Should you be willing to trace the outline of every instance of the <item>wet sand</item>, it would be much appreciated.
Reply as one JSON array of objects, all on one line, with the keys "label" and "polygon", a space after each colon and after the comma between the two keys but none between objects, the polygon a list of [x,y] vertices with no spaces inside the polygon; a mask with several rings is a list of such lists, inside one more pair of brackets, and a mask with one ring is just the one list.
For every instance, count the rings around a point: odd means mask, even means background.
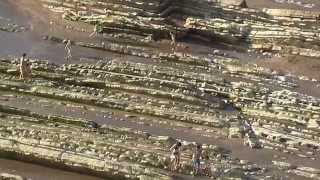
[{"label": "wet sand", "polygon": [[[285,9],[303,10],[310,11],[319,11],[320,7],[320,1],[316,0],[291,0],[289,4],[287,0],[248,0],[246,1],[247,3],[249,8],[254,8],[261,9],[266,8]],[[313,4],[315,5],[311,8],[308,8],[303,5],[307,5],[308,4]],[[298,5],[298,2],[301,2],[301,5]],[[283,2],[284,3],[279,3],[279,2]],[[296,3],[292,3],[293,2],[297,2]]]},{"label": "wet sand", "polygon": [[0,173],[5,173],[14,174],[28,178],[30,178],[33,180],[103,180],[103,178],[101,178],[85,175],[79,174],[61,170],[54,169],[46,167],[28,163],[19,161],[4,159],[0,158]]},{"label": "wet sand", "polygon": [[[64,45],[53,43],[43,40],[43,36],[50,35],[60,37],[64,37],[68,39],[80,41],[81,40],[85,40],[88,42],[102,42],[104,38],[95,38],[89,39],[88,36],[93,28],[91,25],[78,24],[76,25],[71,22],[65,22],[61,20],[61,14],[55,14],[51,13],[49,14],[33,0],[27,1],[19,0],[15,1],[3,0],[0,3],[0,17],[9,18],[11,22],[25,27],[28,29],[26,32],[12,33],[0,31],[0,42],[7,42],[5,43],[0,43],[0,56],[4,57],[12,55],[19,56],[23,53],[26,52],[30,58],[36,58],[51,61],[58,64],[79,62],[80,58],[85,59],[94,59],[93,63],[105,57],[117,57],[117,54],[93,49],[75,46],[72,46],[72,50],[73,60],[67,62],[64,58],[66,54],[65,53]],[[85,30],[84,32],[78,31],[66,30],[66,26],[71,27],[77,26],[77,28]],[[54,25],[49,25],[50,21],[54,23]]]},{"label": "wet sand", "polygon": [[300,76],[306,76],[310,78],[320,79],[320,72],[319,74],[320,68],[319,58],[314,58],[298,56],[289,56],[287,57],[275,58],[267,60],[261,61],[259,61],[259,65],[267,67],[273,69],[282,73],[283,74],[287,74],[291,73]]},{"label": "wet sand", "polygon": [[[258,65],[267,68],[274,70],[284,75],[291,74],[297,76],[304,76],[310,79],[308,80],[299,80],[296,82],[299,86],[294,90],[297,92],[304,93],[312,96],[320,98],[320,90],[319,92],[320,84],[319,82],[320,78],[320,63],[319,59],[315,58],[306,57],[298,56],[292,57],[294,56],[289,56],[287,57],[275,58],[263,60],[258,60],[256,61]],[[312,79],[317,80],[316,82],[312,81]]]}]

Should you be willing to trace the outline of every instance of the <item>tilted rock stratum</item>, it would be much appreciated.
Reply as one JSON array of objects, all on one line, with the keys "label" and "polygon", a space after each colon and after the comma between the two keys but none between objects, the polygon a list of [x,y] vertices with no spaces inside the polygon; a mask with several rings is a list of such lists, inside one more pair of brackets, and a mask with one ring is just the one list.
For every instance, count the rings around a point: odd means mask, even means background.
[{"label": "tilted rock stratum", "polygon": [[106,1],[60,1],[42,0],[44,6],[55,12],[64,12],[66,19],[103,25],[103,32],[110,33],[120,33],[144,36],[152,35],[154,39],[169,38],[169,32],[175,32],[178,37],[186,36],[190,33],[197,33],[209,39],[218,39],[227,43],[238,45],[245,45],[249,49],[275,52],[314,57],[320,57],[320,51],[319,46],[320,34],[319,27],[320,13],[316,12],[293,10],[273,9],[253,10],[255,9],[242,8],[241,2],[225,1],[229,3],[222,2],[183,0],[164,1],[159,0],[149,1],[131,1],[127,2],[119,1],[110,2]]},{"label": "tilted rock stratum", "polygon": [[[175,33],[178,42],[191,37],[212,43],[220,42],[240,51],[256,51],[319,57],[319,14],[314,12],[268,9],[261,11],[247,8],[243,1],[234,1],[233,5],[222,2],[187,0],[147,0],[79,1],[40,0],[43,6],[60,15],[67,21],[83,22],[99,26],[99,34],[104,38],[102,43],[87,41],[72,40],[72,46],[119,54],[119,58],[106,57],[95,63],[74,63],[58,64],[32,58],[32,80],[19,80],[18,60],[13,58],[0,58],[0,155],[10,158],[26,160],[60,168],[116,179],[173,179],[172,174],[169,170],[170,146],[178,140],[183,143],[182,164],[178,175],[189,179],[192,153],[196,143],[203,144],[205,160],[208,165],[206,175],[216,178],[267,179],[301,179],[305,178],[320,179],[320,169],[317,165],[319,156],[320,130],[320,100],[316,97],[297,90],[301,82],[319,82],[315,79],[311,80],[293,75],[286,75],[252,64],[244,63],[236,57],[231,57],[217,50],[206,56],[188,52],[171,52],[170,47],[162,47],[158,42],[170,38],[170,32]],[[252,150],[236,141],[242,141],[244,131],[243,120],[251,122],[255,137],[249,137],[249,144],[254,141],[260,144],[261,150]],[[235,155],[242,149],[257,159],[266,158],[265,163],[245,160]],[[64,45],[65,38],[48,34],[43,37],[43,41]],[[12,33],[19,33],[24,29],[17,25],[13,26],[9,24],[0,30]]]}]

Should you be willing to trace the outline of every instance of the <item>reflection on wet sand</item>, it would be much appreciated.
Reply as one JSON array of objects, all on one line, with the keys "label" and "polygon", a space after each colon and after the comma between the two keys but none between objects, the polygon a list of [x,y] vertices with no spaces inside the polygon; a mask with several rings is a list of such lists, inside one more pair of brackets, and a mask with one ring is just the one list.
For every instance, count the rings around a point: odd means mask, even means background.
[{"label": "reflection on wet sand", "polygon": [[69,172],[61,170],[54,169],[46,167],[28,163],[23,162],[19,161],[4,159],[0,159],[0,173],[6,173],[19,175],[23,177],[30,178],[33,180],[86,180],[102,180],[102,178],[99,178],[86,175],[83,175],[76,173]]}]

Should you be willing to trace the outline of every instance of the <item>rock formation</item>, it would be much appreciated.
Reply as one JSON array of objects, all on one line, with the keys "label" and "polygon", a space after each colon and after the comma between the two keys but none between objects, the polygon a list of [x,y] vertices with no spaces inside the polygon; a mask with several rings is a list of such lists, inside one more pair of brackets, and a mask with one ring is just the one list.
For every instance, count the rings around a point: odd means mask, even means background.
[{"label": "rock formation", "polygon": [[[316,12],[300,11],[296,10],[266,9],[262,11],[246,8],[242,8],[244,1],[239,1],[239,3],[228,1],[217,2],[199,1],[185,1],[181,0],[169,1],[155,1],[151,3],[145,2],[133,2],[125,4],[121,1],[117,2],[109,3],[102,1],[95,1],[89,2],[85,1],[78,3],[71,1],[59,1],[43,0],[44,6],[55,12],[64,12],[64,18],[75,21],[82,21],[95,24],[98,23],[103,25],[103,32],[115,34],[122,33],[126,34],[145,36],[152,34],[155,39],[169,38],[169,32],[174,31],[184,36],[191,32],[196,32],[212,41],[217,38],[228,43],[235,44],[244,45],[248,48],[260,51],[268,51],[278,53],[299,55],[313,57],[320,57],[319,42],[319,22],[320,14]],[[235,4],[231,6],[219,6],[226,2]],[[186,22],[182,25],[176,22],[178,21]]]},{"label": "rock formation", "polygon": [[[227,56],[216,51],[213,55],[206,57],[190,53],[174,53],[156,46],[154,42],[170,38],[170,32],[175,34],[179,40],[189,36],[194,36],[212,43],[220,41],[240,50],[254,50],[316,57],[320,57],[319,42],[319,14],[299,11],[280,11],[272,9],[256,10],[245,8],[245,1],[231,5],[221,5],[225,1],[219,2],[192,0],[132,0],[128,1],[118,0],[111,1],[99,0],[92,1],[80,0],[40,0],[44,7],[59,13],[68,21],[79,21],[101,26],[101,35],[106,39],[105,44],[75,40],[71,42],[75,46],[120,54],[134,60],[107,57],[94,64],[82,63],[73,63],[60,65],[36,59],[32,60],[33,80],[25,81],[18,79],[18,61],[12,58],[0,58],[0,154],[16,159],[21,159],[61,168],[117,179],[172,179],[169,169],[170,146],[179,139],[183,144],[181,174],[190,175],[192,153],[195,143],[189,140],[156,134],[160,133],[189,135],[193,137],[218,139],[243,137],[243,120],[249,120],[263,148],[305,159],[315,160],[319,152],[320,136],[319,132],[320,102],[318,98],[297,92],[299,77],[285,75],[251,64],[244,64],[237,58]],[[208,176],[224,178],[269,178],[278,179],[272,174],[278,172],[288,179],[292,176],[320,179],[320,170],[315,167],[305,167],[286,162],[285,158],[274,161],[266,167],[262,165],[235,158],[230,150],[208,143],[203,144],[206,162],[209,166]],[[42,39],[62,45],[66,38],[47,35]],[[0,26],[1,30],[16,32],[8,27],[4,28]],[[118,124],[123,128],[111,125],[111,123]],[[124,128],[129,125],[136,128]]]}]

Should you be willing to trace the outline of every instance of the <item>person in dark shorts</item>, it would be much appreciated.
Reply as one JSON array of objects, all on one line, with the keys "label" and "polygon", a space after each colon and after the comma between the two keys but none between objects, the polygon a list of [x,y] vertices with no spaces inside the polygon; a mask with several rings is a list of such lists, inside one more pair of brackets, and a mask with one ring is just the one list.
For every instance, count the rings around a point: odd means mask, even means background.
[{"label": "person in dark shorts", "polygon": [[200,170],[200,165],[202,157],[202,147],[201,145],[197,145],[195,148],[194,152],[193,153],[192,159],[193,165],[193,174],[195,175],[199,174]]},{"label": "person in dark shorts", "polygon": [[32,76],[31,65],[28,59],[26,59],[26,53],[23,53],[22,57],[20,59],[19,69],[20,73],[20,79],[27,80],[27,79],[31,79]]}]

